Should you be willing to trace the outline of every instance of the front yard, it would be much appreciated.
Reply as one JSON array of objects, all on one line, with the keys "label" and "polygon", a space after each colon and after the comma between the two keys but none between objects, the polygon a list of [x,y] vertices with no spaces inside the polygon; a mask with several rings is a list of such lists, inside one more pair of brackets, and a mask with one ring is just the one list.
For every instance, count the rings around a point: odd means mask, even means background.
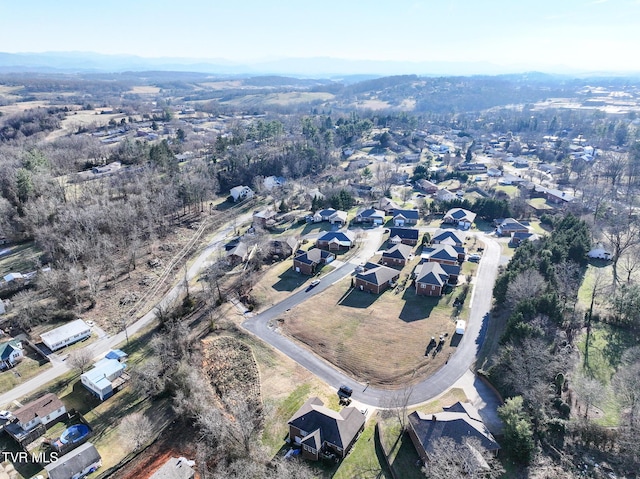
[{"label": "front yard", "polygon": [[37,375],[51,367],[51,363],[45,360],[34,352],[27,346],[24,347],[25,357],[14,368],[0,372],[0,394],[9,391],[18,385]]}]

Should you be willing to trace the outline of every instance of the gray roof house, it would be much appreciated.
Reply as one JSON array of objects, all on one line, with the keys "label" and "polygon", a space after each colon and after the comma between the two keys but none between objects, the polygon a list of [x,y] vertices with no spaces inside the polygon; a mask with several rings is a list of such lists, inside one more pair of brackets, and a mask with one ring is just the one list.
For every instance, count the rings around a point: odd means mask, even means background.
[{"label": "gray roof house", "polygon": [[45,466],[45,469],[50,479],[79,479],[98,469],[102,464],[100,455],[92,443],[88,442],[62,456],[56,461]]},{"label": "gray roof house", "polygon": [[154,474],[149,477],[149,479],[193,479],[195,476],[195,471],[192,467],[195,463],[183,457],[178,458],[172,457],[159,469]]},{"label": "gray roof house", "polygon": [[441,438],[450,438],[458,444],[462,444],[465,438],[477,438],[485,449],[495,453],[501,448],[483,422],[476,409],[468,403],[459,402],[448,408],[444,408],[443,412],[434,414],[425,414],[415,411],[408,416],[408,432],[418,454],[423,461],[427,461],[434,442]]},{"label": "gray roof house", "polygon": [[338,412],[325,407],[322,401],[317,397],[311,397],[303,405],[292,417],[289,421],[289,436],[292,443],[301,445],[303,457],[313,460],[318,460],[324,455],[334,455],[340,458],[344,458],[364,428],[365,422],[365,417],[356,407],[347,407]]}]

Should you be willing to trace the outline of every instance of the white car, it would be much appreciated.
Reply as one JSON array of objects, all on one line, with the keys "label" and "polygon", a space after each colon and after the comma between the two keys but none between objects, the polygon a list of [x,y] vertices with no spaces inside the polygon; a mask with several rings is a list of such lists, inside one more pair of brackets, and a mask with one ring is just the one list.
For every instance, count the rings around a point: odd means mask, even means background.
[{"label": "white car", "polygon": [[456,328],[455,333],[461,335],[463,335],[465,331],[466,327],[466,322],[463,320],[460,320],[456,321]]},{"label": "white car", "polygon": [[86,324],[90,327],[93,327],[95,323],[94,322],[94,321],[88,320],[87,322],[86,320]]},{"label": "white car", "polygon": [[11,412],[6,410],[0,410],[0,419],[5,420],[7,420],[11,418],[12,416]]}]

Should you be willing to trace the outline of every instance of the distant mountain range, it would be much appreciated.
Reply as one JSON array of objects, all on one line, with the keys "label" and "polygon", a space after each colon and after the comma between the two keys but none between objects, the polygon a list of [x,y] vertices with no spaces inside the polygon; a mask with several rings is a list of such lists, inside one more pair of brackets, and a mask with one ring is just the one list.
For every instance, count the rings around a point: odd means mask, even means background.
[{"label": "distant mountain range", "polygon": [[246,64],[223,59],[162,58],[149,58],[130,55],[110,55],[88,52],[0,53],[0,73],[32,72],[45,73],[99,73],[133,71],[161,71],[194,72],[228,76],[285,75],[307,78],[338,78],[357,75],[378,76],[413,74],[424,76],[481,75],[494,75],[523,72],[535,69],[550,73],[577,76],[626,76],[632,73],[587,72],[574,70],[559,66],[548,69],[533,66],[519,65],[507,67],[486,62],[416,62],[394,61],[352,60],[325,57],[309,58],[294,58],[254,62]]}]

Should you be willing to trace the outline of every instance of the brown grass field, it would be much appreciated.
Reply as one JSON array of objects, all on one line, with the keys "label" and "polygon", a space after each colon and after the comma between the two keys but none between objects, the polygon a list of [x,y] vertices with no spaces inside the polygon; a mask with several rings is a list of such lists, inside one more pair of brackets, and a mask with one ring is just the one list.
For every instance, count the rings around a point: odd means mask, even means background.
[{"label": "brown grass field", "polygon": [[[350,277],[315,296],[312,300],[292,309],[283,316],[283,330],[289,335],[303,343],[317,354],[359,380],[374,385],[391,387],[416,381],[429,375],[446,362],[455,349],[459,340],[455,335],[454,309],[450,305],[460,288],[440,299],[417,296],[414,288],[409,285],[402,291],[397,292],[389,290],[377,296],[350,288]],[[433,350],[427,355],[427,348],[432,336],[437,337],[441,334],[447,334],[443,349],[434,355]]]}]

